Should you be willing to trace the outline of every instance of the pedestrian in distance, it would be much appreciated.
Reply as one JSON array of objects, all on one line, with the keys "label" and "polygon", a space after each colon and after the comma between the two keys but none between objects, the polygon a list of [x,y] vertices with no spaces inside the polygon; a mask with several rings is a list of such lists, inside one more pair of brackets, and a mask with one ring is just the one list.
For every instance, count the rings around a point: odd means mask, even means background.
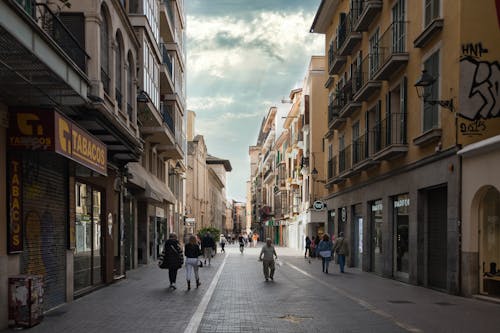
[{"label": "pedestrian in distance", "polygon": [[333,248],[333,250],[336,254],[338,263],[340,267],[340,273],[344,273],[345,262],[345,258],[349,255],[349,248],[347,240],[344,237],[344,233],[340,232],[338,237]]},{"label": "pedestrian in distance", "polygon": [[254,249],[257,245],[258,239],[259,237],[257,233],[255,231],[252,237],[253,245]]},{"label": "pedestrian in distance", "polygon": [[208,260],[208,264],[211,265],[211,260],[213,253],[214,250],[215,252],[215,242],[210,232],[208,232],[203,236],[202,241],[202,247],[204,258],[204,263],[207,264],[207,258]]},{"label": "pedestrian in distance", "polygon": [[274,246],[273,246],[270,238],[266,238],[266,244],[262,248],[260,253],[259,260],[263,262],[263,269],[265,280],[268,281],[270,280],[274,281],[275,264],[275,258],[278,259]]},{"label": "pedestrian in distance", "polygon": [[242,234],[240,234],[238,238],[239,243],[239,247],[241,254],[243,254],[244,248],[244,238]]},{"label": "pedestrian in distance", "polygon": [[305,251],[304,258],[307,258],[308,252],[310,257],[311,255],[311,241],[309,237],[310,236],[306,236],[305,243]]},{"label": "pedestrian in distance", "polygon": [[316,247],[315,236],[312,236],[311,242],[310,245],[310,249],[309,253],[311,258],[314,258],[316,255]]},{"label": "pedestrian in distance", "polygon": [[191,288],[191,281],[194,274],[196,281],[196,288],[200,287],[199,271],[198,273],[199,265],[199,256],[201,256],[201,250],[194,235],[189,236],[189,242],[185,246],[184,252],[186,257],[186,267],[187,289],[190,290]]},{"label": "pedestrian in distance", "polygon": [[220,238],[221,253],[225,253],[225,246],[227,241],[224,235],[221,235]]},{"label": "pedestrian in distance", "polygon": [[322,259],[322,269],[324,273],[328,274],[328,269],[330,261],[331,261],[333,245],[328,234],[324,234],[323,237],[318,246],[318,251],[319,255]]},{"label": "pedestrian in distance", "polygon": [[177,235],[174,233],[170,233],[169,238],[165,243],[163,252],[164,260],[166,260],[166,264],[169,272],[169,280],[170,284],[169,289],[176,289],[176,286],[175,286],[177,274],[178,269],[182,267],[183,263],[183,252],[177,239]]}]

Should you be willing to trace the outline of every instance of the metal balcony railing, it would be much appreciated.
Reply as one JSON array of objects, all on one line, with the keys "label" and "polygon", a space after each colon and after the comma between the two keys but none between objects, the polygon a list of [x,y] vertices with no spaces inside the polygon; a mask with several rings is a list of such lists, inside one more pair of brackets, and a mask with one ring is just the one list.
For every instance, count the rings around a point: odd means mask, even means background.
[{"label": "metal balcony railing", "polygon": [[34,20],[38,22],[40,27],[48,34],[75,63],[84,73],[86,73],[87,61],[89,57],[84,48],[67,27],[56,14],[52,12],[50,8],[44,3],[36,3],[30,0],[22,1],[18,0],[17,2],[21,4],[25,10],[31,15]]},{"label": "metal balcony railing", "polygon": [[161,43],[160,46],[161,51],[162,55],[162,62],[165,67],[166,65],[167,70],[172,81],[174,81],[173,74],[173,64],[172,59],[168,51],[165,43]]},{"label": "metal balcony railing", "polygon": [[352,80],[348,80],[348,82],[343,85],[338,85],[336,91],[336,95],[334,102],[336,107],[339,111],[343,109],[346,105],[352,102],[353,91],[352,84]]},{"label": "metal balcony railing", "polygon": [[163,121],[172,132],[173,133],[175,133],[175,122],[173,116],[173,114],[174,110],[172,106],[167,104],[161,103],[160,107],[160,111],[162,118]]},{"label": "metal balcony railing", "polygon": [[110,78],[104,68],[101,67],[101,83],[102,81],[104,91],[109,95],[110,91]]},{"label": "metal balcony railing", "polygon": [[407,145],[406,132],[406,113],[391,113],[378,124],[374,126],[372,132],[374,136],[374,152],[377,152],[385,148],[389,147],[393,145]]},{"label": "metal balcony railing", "polygon": [[268,169],[264,175],[264,179],[268,179],[267,178],[273,171],[273,170],[271,167],[269,170]]},{"label": "metal balcony railing", "polygon": [[351,9],[350,14],[352,23],[353,23],[354,26],[361,15],[363,11],[364,3],[366,1],[362,0],[352,0],[351,3]]},{"label": "metal balcony railing", "polygon": [[131,104],[127,103],[127,113],[129,117],[130,121],[131,120],[133,119],[133,108]]},{"label": "metal balcony railing", "polygon": [[377,61],[378,62],[374,62],[375,67],[374,70],[377,71],[378,67],[386,63],[389,58],[394,54],[403,53],[407,52],[407,22],[401,21],[397,21],[392,23],[386,31],[382,35],[379,40],[378,45],[379,55]]},{"label": "metal balcony railing", "polygon": [[120,90],[116,88],[115,89],[115,98],[117,105],[120,110],[122,109],[122,95]]},{"label": "metal balcony railing", "polygon": [[372,80],[375,69],[378,68],[378,53],[376,57],[375,55],[369,54],[362,59],[361,64],[358,64],[354,70],[353,74],[352,91],[354,95],[363,88],[363,87],[368,81]]},{"label": "metal balcony railing", "polygon": [[352,168],[352,147],[353,146],[349,145],[343,149],[339,151],[339,173],[341,173]]},{"label": "metal balcony railing", "polygon": [[328,162],[327,177],[329,179],[335,178],[337,175],[337,156],[333,156]]},{"label": "metal balcony railing", "polygon": [[335,99],[331,100],[328,106],[328,123],[331,124],[337,117],[338,119],[339,112],[339,108],[336,101],[336,97]]},{"label": "metal balcony railing", "polygon": [[366,133],[361,136],[353,140],[352,148],[353,150],[353,165],[355,165],[369,158],[369,151],[368,147],[369,141],[369,135]]}]

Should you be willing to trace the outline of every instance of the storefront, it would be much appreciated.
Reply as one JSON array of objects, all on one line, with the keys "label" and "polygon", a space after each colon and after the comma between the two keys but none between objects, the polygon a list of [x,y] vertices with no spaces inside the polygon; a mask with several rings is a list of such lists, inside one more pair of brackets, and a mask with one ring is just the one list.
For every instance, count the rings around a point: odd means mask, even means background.
[{"label": "storefront", "polygon": [[394,251],[393,256],[394,260],[393,265],[393,273],[395,278],[407,282],[409,281],[409,255],[410,257],[409,248],[409,215],[410,199],[408,193],[392,197],[394,215],[393,244]]},{"label": "storefront", "polygon": [[383,203],[381,199],[380,199],[369,202],[370,210],[370,231],[371,261],[371,265],[370,270],[380,275],[384,274],[383,273],[383,258],[384,252],[383,239],[383,226],[384,222],[383,215]]},{"label": "storefront", "polygon": [[458,152],[463,158],[463,182],[462,211],[463,221],[462,232],[463,236],[462,251],[462,266],[463,295],[481,294],[491,297],[500,298],[500,175],[492,171],[491,166],[500,164],[500,136],[496,136],[487,140],[470,145]]},{"label": "storefront", "polygon": [[362,204],[357,204],[352,207],[352,214],[353,218],[352,221],[353,225],[352,232],[353,230],[352,239],[353,247],[352,245],[353,253],[353,266],[358,268],[362,268],[363,252],[363,241],[364,225],[364,221],[362,209]]},{"label": "storefront", "polygon": [[[91,267],[85,271],[84,258],[88,258],[85,263],[100,267],[101,263],[100,245],[102,241],[94,235],[99,233],[100,228],[94,225],[100,221],[99,211],[101,206],[94,200],[92,190],[89,194],[83,187],[79,201],[79,207],[73,205],[73,201],[76,197],[70,184],[76,167],[87,170],[87,173],[106,174],[106,146],[83,130],[74,123],[53,110],[35,110],[11,110],[8,138],[9,146],[8,158],[9,196],[10,215],[8,233],[10,254],[20,253],[20,274],[32,274],[43,275],[45,292],[44,299],[45,309],[50,309],[65,302],[73,297],[73,291],[85,284],[91,283],[92,279],[101,279],[101,271],[97,268],[98,274],[85,278],[81,272],[93,272]],[[78,222],[72,213],[79,209]],[[70,264],[74,252],[75,262]],[[98,259],[92,256],[97,252]]]}]

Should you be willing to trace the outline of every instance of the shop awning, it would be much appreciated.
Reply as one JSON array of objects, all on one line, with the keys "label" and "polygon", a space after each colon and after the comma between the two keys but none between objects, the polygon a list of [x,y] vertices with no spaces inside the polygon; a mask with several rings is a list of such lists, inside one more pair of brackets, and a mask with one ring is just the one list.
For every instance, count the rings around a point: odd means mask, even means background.
[{"label": "shop awning", "polygon": [[127,166],[129,172],[133,177],[127,181],[144,190],[144,192],[138,196],[143,199],[150,200],[160,202],[166,201],[173,204],[176,202],[176,198],[166,184],[151,174],[138,163],[134,162],[132,163],[128,163]]}]

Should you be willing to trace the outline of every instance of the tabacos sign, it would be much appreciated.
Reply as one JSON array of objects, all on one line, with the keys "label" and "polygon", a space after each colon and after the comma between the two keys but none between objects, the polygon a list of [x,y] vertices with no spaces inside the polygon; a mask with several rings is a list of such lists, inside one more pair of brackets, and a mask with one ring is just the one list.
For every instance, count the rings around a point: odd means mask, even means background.
[{"label": "tabacos sign", "polygon": [[107,157],[107,149],[104,143],[95,138],[70,120],[53,110],[18,110],[11,113],[9,129],[8,142],[9,148],[17,150],[52,151],[71,159],[101,174],[106,175]]},{"label": "tabacos sign", "polygon": [[17,253],[23,251],[23,237],[22,204],[22,177],[22,165],[21,158],[14,155],[9,157],[9,206],[10,210],[9,214],[8,235],[8,253]]}]

